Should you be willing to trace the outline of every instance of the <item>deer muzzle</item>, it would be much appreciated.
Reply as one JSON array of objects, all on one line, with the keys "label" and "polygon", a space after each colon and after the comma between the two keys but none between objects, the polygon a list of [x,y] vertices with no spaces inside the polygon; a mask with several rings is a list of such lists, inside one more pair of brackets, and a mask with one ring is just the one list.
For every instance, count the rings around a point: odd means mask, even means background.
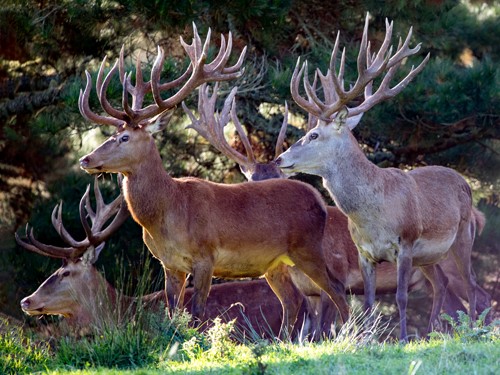
[{"label": "deer muzzle", "polygon": [[102,172],[102,165],[92,165],[93,163],[91,158],[88,154],[79,160],[80,164],[80,168],[90,174]]}]

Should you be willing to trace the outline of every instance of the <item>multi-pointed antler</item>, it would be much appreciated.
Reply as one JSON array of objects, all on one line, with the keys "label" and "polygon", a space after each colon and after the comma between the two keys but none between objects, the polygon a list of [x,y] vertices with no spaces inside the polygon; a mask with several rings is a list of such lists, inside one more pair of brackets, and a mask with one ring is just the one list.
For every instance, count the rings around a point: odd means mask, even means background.
[{"label": "multi-pointed antler", "polygon": [[[96,85],[97,95],[102,107],[109,116],[104,116],[93,113],[89,106],[89,99],[92,81],[90,73],[86,71],[87,82],[84,92],[80,91],[79,108],[83,116],[89,120],[98,124],[119,127],[125,124],[136,128],[144,121],[162,113],[174,107],[187,97],[191,91],[203,83],[211,81],[227,81],[238,77],[244,72],[241,68],[246,51],[246,46],[242,51],[236,64],[229,67],[225,67],[231,55],[232,45],[232,37],[230,32],[226,46],[226,39],[221,34],[221,46],[218,54],[212,62],[206,63],[207,55],[210,44],[210,38],[211,30],[209,29],[206,41],[202,44],[195,25],[193,23],[193,31],[194,35],[192,44],[186,44],[181,36],[180,41],[191,61],[189,67],[182,76],[170,82],[160,84],[160,77],[164,59],[164,50],[158,46],[158,55],[153,65],[150,81],[144,82],[139,58],[136,63],[136,83],[134,87],[131,81],[131,73],[126,73],[124,66],[124,55],[122,47],[119,58],[104,78],[104,68],[106,64],[106,57],[102,62],[98,73]],[[123,87],[122,104],[123,110],[118,110],[112,107],[106,97],[106,90],[114,74],[117,70]],[[184,82],[183,86],[172,96],[165,99],[161,99],[161,92],[174,88]],[[144,96],[151,91],[155,102],[142,109]],[[133,103],[129,104],[129,94],[132,98]]]},{"label": "multi-pointed antler", "polygon": [[[404,42],[400,38],[398,48],[393,55],[391,43],[393,24],[386,19],[386,34],[383,42],[378,52],[372,54],[368,37],[369,14],[367,14],[361,43],[357,61],[358,78],[353,86],[347,91],[344,86],[345,54],[345,48],[343,49],[339,67],[337,72],[337,57],[339,50],[339,33],[338,33],[330,61],[329,69],[325,75],[317,69],[312,86],[307,75],[308,65],[306,61],[299,70],[300,58],[297,62],[290,85],[292,96],[297,104],[313,116],[308,122],[311,123],[315,116],[327,120],[332,120],[335,114],[344,106],[364,93],[364,101],[359,105],[349,109],[349,118],[362,114],[380,102],[396,95],[421,71],[429,59],[429,53],[416,68],[412,67],[409,73],[394,87],[390,88],[390,82],[405,58],[415,54],[420,50],[420,44],[413,48],[409,48],[412,31],[411,27]],[[377,90],[373,94],[373,80],[386,71],[385,75]],[[318,76],[323,90],[324,100],[320,99],[316,93],[316,88]],[[307,100],[299,94],[299,86],[302,75]]]},{"label": "multi-pointed antler", "polygon": [[[90,247],[96,247],[108,239],[123,223],[128,218],[129,214],[126,204],[121,193],[111,204],[105,204],[102,197],[96,176],[94,184],[94,192],[96,199],[96,207],[95,212],[92,208],[89,195],[90,191],[90,185],[88,185],[85,193],[80,202],[79,209],[81,222],[87,237],[80,241],[76,241],[67,231],[64,227],[62,220],[62,202],[56,205],[52,213],[52,223],[57,232],[60,236],[69,247],[61,247],[44,244],[35,239],[32,227],[30,230],[29,223],[26,227],[26,235],[28,242],[21,239],[16,232],[15,236],[17,243],[28,250],[50,257],[68,259],[77,259],[83,255]],[[111,223],[105,227],[106,223],[114,216]],[[89,217],[92,225],[89,226],[88,219]]]},{"label": "multi-pointed antler", "polygon": [[[225,100],[223,108],[220,113],[215,110],[217,98],[218,82],[214,86],[212,95],[210,97],[210,90],[209,86],[205,84],[199,87],[198,113],[201,118],[197,119],[184,103],[182,103],[183,109],[190,119],[192,123],[186,128],[191,128],[195,130],[219,151],[248,170],[251,170],[257,163],[253,149],[246,133],[237,116],[236,109],[236,101],[235,96],[238,88],[235,86]],[[224,127],[229,123],[230,118],[234,124],[245,149],[246,156],[239,152],[229,144],[224,134]],[[285,102],[285,114],[276,145],[276,156],[281,154],[287,126],[288,112],[287,104]]]}]

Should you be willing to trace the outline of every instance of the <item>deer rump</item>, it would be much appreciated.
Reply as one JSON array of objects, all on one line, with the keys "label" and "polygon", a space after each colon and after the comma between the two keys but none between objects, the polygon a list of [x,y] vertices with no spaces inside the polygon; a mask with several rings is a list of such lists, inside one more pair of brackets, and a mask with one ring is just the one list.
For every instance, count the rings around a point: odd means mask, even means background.
[{"label": "deer rump", "polygon": [[[193,262],[203,259],[210,261],[214,267],[213,276],[225,278],[259,277],[282,263],[294,265],[294,257],[289,254],[295,249],[311,249],[312,261],[316,252],[321,250],[321,244],[326,218],[326,209],[319,194],[308,185],[299,181],[287,180],[274,180],[230,185],[218,184],[192,178],[175,179],[180,185],[182,192],[175,204],[184,210],[185,215],[179,215],[174,208],[166,211],[164,221],[169,222],[175,219],[175,225],[158,226],[159,233],[154,233],[155,228],[147,227],[150,236],[146,236],[146,242],[155,257],[159,258],[168,269],[191,273]],[[141,215],[131,206],[131,211],[137,221],[141,224]],[[176,229],[165,233],[166,228]]]}]

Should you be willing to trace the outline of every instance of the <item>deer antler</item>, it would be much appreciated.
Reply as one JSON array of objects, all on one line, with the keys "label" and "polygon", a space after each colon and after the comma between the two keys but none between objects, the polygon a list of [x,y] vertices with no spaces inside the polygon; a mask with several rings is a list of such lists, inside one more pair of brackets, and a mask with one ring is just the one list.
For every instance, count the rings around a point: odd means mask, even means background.
[{"label": "deer antler", "polygon": [[[243,72],[242,66],[246,50],[245,46],[235,65],[226,67],[232,48],[232,37],[230,32],[227,43],[225,38],[221,34],[221,45],[218,54],[211,63],[206,62],[210,41],[211,30],[209,29],[206,41],[202,43],[195,26],[193,22],[193,40],[191,44],[186,44],[181,36],[180,41],[191,61],[187,70],[178,78],[170,82],[160,84],[160,77],[164,59],[164,50],[158,46],[158,53],[153,65],[150,81],[144,82],[139,58],[136,63],[136,85],[132,86],[131,73],[125,73],[123,46],[119,58],[104,78],[105,57],[102,62],[98,73],[96,85],[97,95],[101,106],[109,116],[104,116],[93,113],[88,105],[92,82],[90,74],[86,71],[87,82],[84,92],[80,91],[79,104],[80,111],[85,118],[98,124],[119,127],[125,124],[134,127],[139,127],[142,121],[153,117],[174,107],[187,97],[190,92],[203,83],[211,81],[225,81],[239,77]],[[106,91],[112,77],[117,70],[123,87],[122,104],[124,110],[118,110],[112,107],[106,97]],[[184,82],[183,86],[172,96],[165,99],[161,99],[161,92],[174,88]],[[142,108],[144,96],[149,92],[153,94],[154,103]],[[132,105],[129,104],[129,95],[132,96]]]},{"label": "deer antler", "polygon": [[[106,205],[103,200],[96,176],[94,184],[94,192],[96,199],[96,211],[92,209],[89,196],[90,190],[89,184],[80,202],[79,210],[81,222],[86,234],[86,238],[81,241],[77,241],[68,233],[63,224],[62,219],[62,202],[56,205],[52,213],[52,223],[57,232],[70,247],[61,247],[40,243],[34,236],[32,227],[31,230],[28,223],[26,227],[26,235],[28,242],[24,241],[15,233],[16,242],[28,250],[50,257],[68,259],[76,259],[82,256],[86,252],[89,247],[96,247],[108,239],[123,223],[129,215],[129,212],[121,194],[111,203]],[[103,229],[106,223],[113,215],[114,217],[111,223]],[[92,225],[90,228],[87,220],[87,214],[91,221]]]},{"label": "deer antler", "polygon": [[[225,100],[223,108],[220,113],[215,110],[217,98],[218,82],[214,86],[212,95],[210,97],[210,88],[206,83],[199,87],[198,108],[200,119],[197,119],[183,102],[182,107],[191,120],[191,124],[186,128],[191,128],[195,130],[219,151],[239,164],[248,167],[256,163],[255,157],[249,140],[241,125],[237,119],[235,113],[235,97],[238,87],[234,87]],[[224,135],[224,127],[230,122],[230,114],[233,119],[238,133],[244,145],[246,152],[246,156],[240,153],[229,144]]]},{"label": "deer antler", "polygon": [[[372,54],[368,37],[369,14],[367,12],[360,49],[357,60],[358,77],[355,83],[349,90],[345,90],[344,85],[345,57],[345,48],[343,49],[339,67],[337,72],[337,57],[339,50],[339,32],[332,52],[328,72],[324,74],[318,69],[315,74],[314,83],[310,84],[307,72],[308,68],[307,60],[299,70],[300,57],[297,62],[290,85],[292,96],[298,105],[313,116],[331,121],[339,110],[364,92],[364,101],[356,107],[349,108],[349,117],[362,114],[378,103],[396,95],[421,71],[429,59],[429,53],[415,69],[413,65],[405,78],[392,88],[389,87],[390,82],[405,58],[415,54],[420,50],[420,44],[413,48],[408,48],[412,33],[411,27],[404,42],[400,40],[397,49],[393,56],[390,44],[392,35],[393,23],[386,20],[386,32],[384,40],[378,52]],[[373,80],[385,71],[387,71],[378,89],[373,94]],[[325,96],[323,101],[316,95],[316,86],[318,76]],[[307,100],[299,94],[299,85],[302,75],[304,88],[307,96]],[[315,118],[310,118],[310,122]]]},{"label": "deer antler", "polygon": [[[185,112],[189,117],[192,123],[186,127],[195,130],[220,152],[229,158],[247,169],[251,169],[257,162],[251,143],[237,116],[236,109],[236,101],[235,97],[238,87],[234,87],[225,100],[223,108],[219,114],[215,109],[217,99],[218,83],[214,85],[212,96],[209,93],[210,90],[208,84],[203,84],[199,89],[198,111],[201,119],[196,118],[183,102],[182,106]],[[239,152],[230,145],[224,135],[224,128],[230,121],[229,115],[234,124],[246,151],[246,156]],[[288,107],[285,102],[285,114],[276,145],[276,155],[281,154],[287,126],[288,112]]]}]

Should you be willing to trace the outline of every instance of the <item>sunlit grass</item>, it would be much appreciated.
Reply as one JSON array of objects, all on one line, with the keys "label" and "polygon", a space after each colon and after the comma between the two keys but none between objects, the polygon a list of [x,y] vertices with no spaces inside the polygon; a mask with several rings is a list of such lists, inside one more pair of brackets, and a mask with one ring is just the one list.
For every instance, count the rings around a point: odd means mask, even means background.
[{"label": "sunlit grass", "polygon": [[[465,317],[454,323],[455,333],[451,334],[437,333],[427,340],[420,339],[404,344],[379,339],[387,336],[387,325],[375,314],[368,319],[360,312],[354,312],[348,322],[332,337],[319,342],[269,339],[254,337],[241,342],[232,322],[214,321],[212,326],[203,332],[189,328],[188,317],[183,314],[171,321],[160,313],[152,314],[146,324],[131,324],[79,339],[61,338],[50,348],[44,344],[35,344],[19,331],[14,334],[2,330],[0,349],[3,358],[16,358],[17,362],[10,362],[10,367],[4,367],[2,373],[11,374],[33,373],[42,374],[104,374],[109,375],[124,374],[332,374],[496,374],[500,365],[500,334],[498,320],[487,326],[482,325],[481,321],[471,322]],[[481,327],[480,335],[476,327]]]}]

